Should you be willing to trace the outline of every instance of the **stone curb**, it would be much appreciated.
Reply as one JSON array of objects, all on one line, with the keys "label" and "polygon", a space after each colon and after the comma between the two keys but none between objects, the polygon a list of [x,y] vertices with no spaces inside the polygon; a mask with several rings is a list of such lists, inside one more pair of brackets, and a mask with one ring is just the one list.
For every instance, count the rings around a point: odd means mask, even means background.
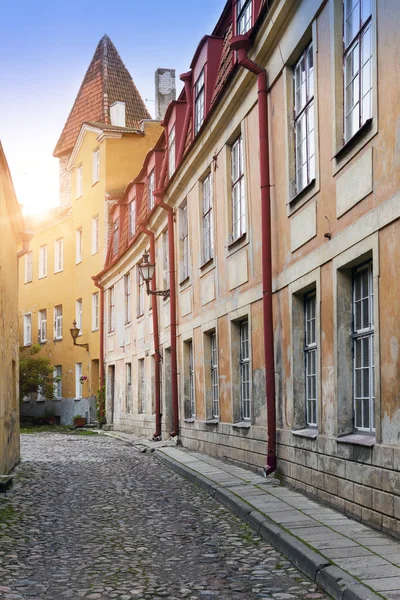
[{"label": "stone curb", "polygon": [[207,492],[236,515],[253,527],[258,534],[272,544],[276,549],[287,557],[296,567],[317,584],[335,600],[382,600],[381,596],[376,594],[357,580],[323,556],[296,538],[259,511],[225,488],[216,484],[199,473],[165,454],[160,450],[155,451],[155,456],[164,464],[180,475],[197,485]]}]

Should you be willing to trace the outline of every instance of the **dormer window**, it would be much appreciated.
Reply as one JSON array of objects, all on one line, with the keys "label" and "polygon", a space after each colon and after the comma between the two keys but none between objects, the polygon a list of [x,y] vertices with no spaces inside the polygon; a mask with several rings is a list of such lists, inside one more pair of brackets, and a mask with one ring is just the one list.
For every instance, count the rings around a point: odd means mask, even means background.
[{"label": "dormer window", "polygon": [[125,105],[125,102],[119,102],[119,101],[112,104],[110,108],[110,112],[111,124],[114,126],[126,127]]},{"label": "dormer window", "polygon": [[173,174],[175,169],[175,125],[173,125],[169,134],[168,139],[168,163],[169,173],[169,177],[170,179]]},{"label": "dormer window", "polygon": [[148,180],[148,207],[150,212],[153,209],[155,204],[154,199],[155,180],[155,176],[154,169],[150,174]]},{"label": "dormer window", "polygon": [[236,31],[237,35],[242,35],[251,29],[252,23],[252,0],[237,0],[236,13]]},{"label": "dormer window", "polygon": [[113,228],[113,253],[114,257],[118,252],[119,244],[119,218],[118,218],[114,221]]},{"label": "dormer window", "polygon": [[205,92],[205,88],[204,69],[203,69],[195,84],[195,117],[194,132],[196,136],[201,127],[203,123],[204,119],[204,110]]}]

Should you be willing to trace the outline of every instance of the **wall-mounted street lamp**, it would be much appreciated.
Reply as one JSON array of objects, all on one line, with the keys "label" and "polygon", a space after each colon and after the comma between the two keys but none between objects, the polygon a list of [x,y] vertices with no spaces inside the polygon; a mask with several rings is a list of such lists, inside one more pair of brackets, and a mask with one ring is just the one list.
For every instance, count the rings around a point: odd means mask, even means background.
[{"label": "wall-mounted street lamp", "polygon": [[76,340],[79,334],[80,330],[76,325],[76,321],[74,319],[73,326],[70,330],[71,335],[73,339],[74,346],[82,347],[89,351],[89,345],[90,344],[86,343],[81,344],[76,342]]},{"label": "wall-mounted street lamp", "polygon": [[149,284],[154,275],[155,269],[155,264],[149,263],[149,254],[145,251],[142,258],[142,262],[138,265],[141,276],[146,285],[146,290],[148,295],[156,295],[166,297],[170,297],[170,289],[154,291],[150,289]]}]

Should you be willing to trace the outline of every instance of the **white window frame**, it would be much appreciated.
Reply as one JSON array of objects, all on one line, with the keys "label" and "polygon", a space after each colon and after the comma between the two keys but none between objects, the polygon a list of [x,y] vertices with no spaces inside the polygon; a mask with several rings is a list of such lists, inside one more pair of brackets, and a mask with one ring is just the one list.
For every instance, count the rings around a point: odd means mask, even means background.
[{"label": "white window frame", "polygon": [[79,329],[78,337],[82,335],[82,298],[76,300],[76,315],[75,319],[76,321],[76,325]]},{"label": "white window frame", "polygon": [[108,332],[112,334],[115,330],[115,290],[114,286],[113,286],[109,288],[108,293]]},{"label": "white window frame", "polygon": [[33,281],[33,251],[29,251],[25,256],[25,276],[24,281],[25,283],[29,283]]},{"label": "white window frame", "polygon": [[[373,261],[369,261],[353,270],[352,279],[352,294],[353,330],[352,334],[353,356],[353,397],[354,425],[356,430],[371,433],[375,432],[375,394],[374,371],[375,364],[374,357],[374,302],[373,279]],[[365,272],[367,276],[367,290],[359,290],[367,293],[357,299],[357,277],[363,283],[362,276]],[[357,306],[360,306],[360,320],[357,315]],[[364,393],[365,383],[368,388],[368,394]],[[366,360],[368,364],[364,364],[365,354],[367,354]],[[364,316],[368,322],[362,322]],[[362,393],[358,395],[358,391],[362,388]],[[357,363],[360,356],[360,364]]]},{"label": "white window frame", "polygon": [[81,164],[77,166],[76,171],[76,199],[80,198],[83,194],[83,169],[82,164]]},{"label": "white window frame", "polygon": [[144,358],[138,360],[138,370],[139,400],[138,413],[144,414],[146,410],[146,387],[145,366],[145,362]]},{"label": "white window frame", "polygon": [[55,273],[62,272],[64,267],[64,242],[63,238],[58,238],[60,239],[55,240],[54,247],[54,271]]},{"label": "white window frame", "polygon": [[316,291],[315,290],[304,295],[304,355],[305,381],[306,423],[307,427],[317,427],[318,423],[318,360],[317,337],[317,316]]},{"label": "white window frame", "polygon": [[310,184],[315,178],[316,169],[315,164],[315,120],[314,87],[314,64],[313,45],[311,42],[307,47],[296,64],[293,71],[294,103],[294,136],[295,158],[295,176],[296,188],[295,193],[297,194]]},{"label": "white window frame", "polygon": [[149,175],[148,180],[148,208],[150,212],[153,209],[155,205],[155,199],[154,195],[155,187],[155,170],[153,169]]},{"label": "white window frame", "polygon": [[129,239],[130,239],[134,236],[136,227],[136,198],[135,198],[129,203],[128,208],[128,231]]},{"label": "white window frame", "polygon": [[236,7],[236,35],[243,35],[252,28],[252,6],[253,0],[237,0]]},{"label": "white window frame", "polygon": [[96,184],[100,179],[100,148],[98,148],[93,151],[92,156],[92,185]]},{"label": "white window frame", "polygon": [[92,331],[97,331],[99,328],[99,292],[97,292],[92,294]]},{"label": "white window frame", "polygon": [[124,301],[125,317],[125,324],[129,324],[131,320],[132,306],[131,302],[132,298],[131,291],[131,270],[124,277],[124,295],[125,303]]},{"label": "white window frame", "polygon": [[243,421],[249,421],[251,418],[251,383],[252,379],[251,374],[250,345],[250,337],[249,322],[247,319],[240,322],[239,327],[239,342],[240,346],[239,355],[239,367],[240,389],[241,417]]},{"label": "white window frame", "polygon": [[[343,80],[344,130],[344,143],[350,140],[368,120],[372,119],[373,87],[372,61],[373,56],[372,0],[351,0],[351,10],[346,15],[346,9],[349,5],[349,0],[343,0],[343,6]],[[369,52],[367,47],[367,60],[364,55],[364,47],[369,36]],[[351,16],[355,17],[356,27],[352,30],[351,23]],[[355,121],[349,119],[353,114]],[[366,14],[362,13],[366,6]],[[350,36],[347,36],[350,27]],[[366,81],[366,89],[363,88]]]},{"label": "white window frame", "polygon": [[204,121],[205,113],[205,72],[204,67],[198,77],[194,87],[194,134],[196,135],[199,131]]},{"label": "white window frame", "polygon": [[25,314],[24,315],[24,346],[30,346],[32,343],[32,315],[31,313],[27,313]]},{"label": "white window frame", "polygon": [[75,398],[77,399],[81,399],[82,397],[82,384],[80,379],[82,376],[82,363],[76,363],[75,366]]},{"label": "white window frame", "polygon": [[39,253],[39,279],[43,278],[47,276],[47,259],[48,255],[47,250],[47,244],[40,246]]},{"label": "white window frame", "polygon": [[125,363],[125,379],[126,389],[125,393],[126,395],[125,399],[126,411],[128,413],[132,412],[132,402],[133,398],[132,391],[132,365],[129,361],[129,363]]},{"label": "white window frame", "polygon": [[[170,280],[169,257],[169,234],[168,229],[163,232],[162,236],[163,264],[163,281],[164,289],[170,289]],[[163,299],[167,300],[167,296]]]},{"label": "white window frame", "polygon": [[245,173],[244,163],[243,142],[243,138],[241,134],[232,145],[231,152],[231,192],[232,204],[231,208],[232,212],[232,241],[235,241],[245,234],[247,230],[246,215]]},{"label": "white window frame", "polygon": [[188,364],[189,374],[188,372],[189,378],[189,392],[190,410],[190,414],[191,418],[196,418],[196,403],[195,394],[194,371],[194,361],[193,342],[189,340],[188,345]]},{"label": "white window frame", "polygon": [[213,182],[212,173],[210,172],[202,182],[202,231],[203,253],[203,263],[206,263],[214,258],[214,242],[213,209]]},{"label": "white window frame", "polygon": [[54,369],[53,376],[56,377],[60,377],[60,381],[54,382],[55,399],[61,399],[62,397],[62,365],[56,365]]},{"label": "white window frame", "polygon": [[185,281],[190,275],[190,268],[189,245],[189,235],[188,212],[188,207],[187,202],[180,208],[181,239],[182,253],[182,265],[181,282]]},{"label": "white window frame", "polygon": [[54,339],[57,340],[61,340],[63,336],[63,318],[62,305],[56,305],[54,308]]},{"label": "white window frame", "polygon": [[98,253],[99,249],[99,215],[95,215],[92,219],[92,255]]},{"label": "white window frame", "polygon": [[211,382],[212,410],[212,418],[219,418],[219,392],[218,369],[218,355],[217,336],[215,331],[211,333],[210,340],[210,360]]},{"label": "white window frame", "polygon": [[46,309],[42,309],[38,311],[38,339],[39,343],[46,343],[47,339],[47,311]]},{"label": "white window frame", "polygon": [[82,262],[82,242],[83,232],[82,227],[81,227],[76,230],[76,264],[78,264]]},{"label": "white window frame", "polygon": [[175,169],[176,155],[176,151],[175,128],[175,123],[171,129],[168,138],[168,168],[169,178],[171,178],[174,173]]}]

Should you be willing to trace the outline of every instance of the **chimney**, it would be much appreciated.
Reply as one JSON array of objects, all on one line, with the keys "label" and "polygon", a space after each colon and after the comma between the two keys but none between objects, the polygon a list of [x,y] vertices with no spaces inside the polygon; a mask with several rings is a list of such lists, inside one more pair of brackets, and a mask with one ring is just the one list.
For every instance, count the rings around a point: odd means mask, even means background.
[{"label": "chimney", "polygon": [[156,120],[163,120],[168,106],[170,102],[176,99],[175,69],[168,69],[158,68],[155,73],[155,102]]}]

